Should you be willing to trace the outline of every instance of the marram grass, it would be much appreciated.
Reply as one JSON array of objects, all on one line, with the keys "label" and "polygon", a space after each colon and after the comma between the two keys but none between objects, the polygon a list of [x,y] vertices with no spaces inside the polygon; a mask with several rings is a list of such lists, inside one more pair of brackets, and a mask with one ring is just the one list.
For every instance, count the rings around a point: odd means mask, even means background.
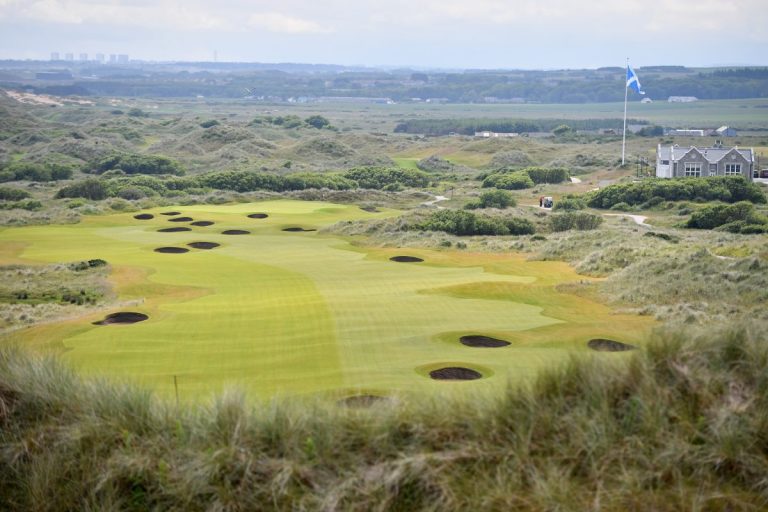
[{"label": "marram grass", "polygon": [[458,400],[447,396],[401,398],[365,408],[349,408],[326,402],[288,401],[254,402],[240,392],[228,391],[207,405],[177,406],[134,387],[80,378],[54,358],[6,349],[0,355],[0,510],[517,510],[658,510],[764,510],[768,505],[768,346],[756,327],[742,326],[703,333],[688,331],[657,333],[647,346],[633,354],[624,366],[607,365],[602,358],[578,356],[558,367],[542,372],[531,387],[523,389],[511,385],[497,395]]}]

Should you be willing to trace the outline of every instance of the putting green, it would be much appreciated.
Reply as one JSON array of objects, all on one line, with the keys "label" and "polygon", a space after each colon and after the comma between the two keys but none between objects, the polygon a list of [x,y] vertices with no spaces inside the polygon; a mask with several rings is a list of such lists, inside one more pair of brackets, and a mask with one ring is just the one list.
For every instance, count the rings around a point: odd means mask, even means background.
[{"label": "putting green", "polygon": [[[509,379],[530,378],[541,368],[566,359],[574,349],[585,351],[588,339],[602,337],[638,344],[653,323],[649,318],[616,314],[604,305],[555,290],[558,284],[584,279],[562,262],[527,262],[522,256],[408,249],[375,249],[358,247],[343,239],[313,231],[284,232],[285,227],[318,229],[338,221],[398,215],[396,211],[365,212],[354,206],[283,200],[249,204],[173,207],[184,216],[215,223],[201,228],[160,215],[171,208],[148,210],[155,218],[137,221],[132,213],[86,218],[80,224],[11,228],[0,231],[0,262],[59,262],[98,258],[111,262],[120,305],[88,316],[16,331],[5,338],[42,349],[61,351],[62,357],[83,372],[137,380],[165,394],[173,394],[175,375],[182,400],[195,400],[232,384],[258,396],[328,392],[335,396],[358,390],[381,394],[393,391],[476,390],[503,384]],[[477,369],[488,378],[467,382],[442,382],[429,379],[428,372],[443,366],[462,366]],[[147,314],[150,319],[136,324],[95,326],[91,323],[120,310]],[[483,334],[512,342],[504,348],[472,348],[459,343],[460,335]],[[169,254],[154,252],[157,247],[184,247],[200,240],[221,245],[212,249]],[[397,255],[415,256],[425,261],[401,263],[388,260]],[[189,225],[192,231],[161,232],[157,229]],[[249,234],[225,235],[224,230],[244,230]],[[261,212],[269,217],[255,220],[246,215]]]}]

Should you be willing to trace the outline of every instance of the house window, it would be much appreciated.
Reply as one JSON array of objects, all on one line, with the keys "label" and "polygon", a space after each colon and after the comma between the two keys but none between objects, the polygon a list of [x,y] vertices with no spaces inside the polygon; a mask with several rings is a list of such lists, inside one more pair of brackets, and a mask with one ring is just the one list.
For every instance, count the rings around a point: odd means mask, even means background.
[{"label": "house window", "polygon": [[701,164],[692,162],[685,162],[684,167],[684,176],[689,177],[701,177]]},{"label": "house window", "polygon": [[669,165],[669,160],[661,160],[661,164],[664,165]]},{"label": "house window", "polygon": [[725,164],[725,175],[740,175],[741,173],[741,164]]}]

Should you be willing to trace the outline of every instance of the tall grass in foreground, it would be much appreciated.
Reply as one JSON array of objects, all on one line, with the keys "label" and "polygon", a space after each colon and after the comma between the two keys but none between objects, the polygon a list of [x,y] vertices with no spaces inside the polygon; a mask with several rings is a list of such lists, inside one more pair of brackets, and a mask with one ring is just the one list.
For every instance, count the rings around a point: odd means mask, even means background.
[{"label": "tall grass in foreground", "polygon": [[51,358],[38,359],[16,350],[0,351],[0,510],[603,510],[764,510],[768,505],[768,344],[755,327],[702,334],[679,332],[661,334],[623,366],[583,357],[543,375],[528,390],[511,389],[491,400],[406,399],[361,410],[330,405],[277,402],[249,407],[238,393],[225,394],[206,407],[181,409],[153,399],[147,391],[100,381],[84,381]]}]

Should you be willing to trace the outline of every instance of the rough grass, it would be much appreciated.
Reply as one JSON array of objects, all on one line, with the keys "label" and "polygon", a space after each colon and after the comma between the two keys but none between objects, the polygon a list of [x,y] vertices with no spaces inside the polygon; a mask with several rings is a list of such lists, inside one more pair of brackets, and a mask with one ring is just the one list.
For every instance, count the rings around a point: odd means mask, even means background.
[{"label": "rough grass", "polygon": [[617,366],[609,353],[574,360],[543,374],[527,389],[508,388],[497,395],[457,401],[442,396],[429,401],[405,397],[365,409],[350,409],[332,404],[275,402],[249,406],[239,392],[226,393],[204,407],[182,408],[155,399],[146,391],[112,383],[80,380],[53,358],[39,359],[17,350],[0,351],[0,508],[15,510],[484,510],[764,510],[768,503],[768,349],[754,325],[708,333],[667,332]]}]

